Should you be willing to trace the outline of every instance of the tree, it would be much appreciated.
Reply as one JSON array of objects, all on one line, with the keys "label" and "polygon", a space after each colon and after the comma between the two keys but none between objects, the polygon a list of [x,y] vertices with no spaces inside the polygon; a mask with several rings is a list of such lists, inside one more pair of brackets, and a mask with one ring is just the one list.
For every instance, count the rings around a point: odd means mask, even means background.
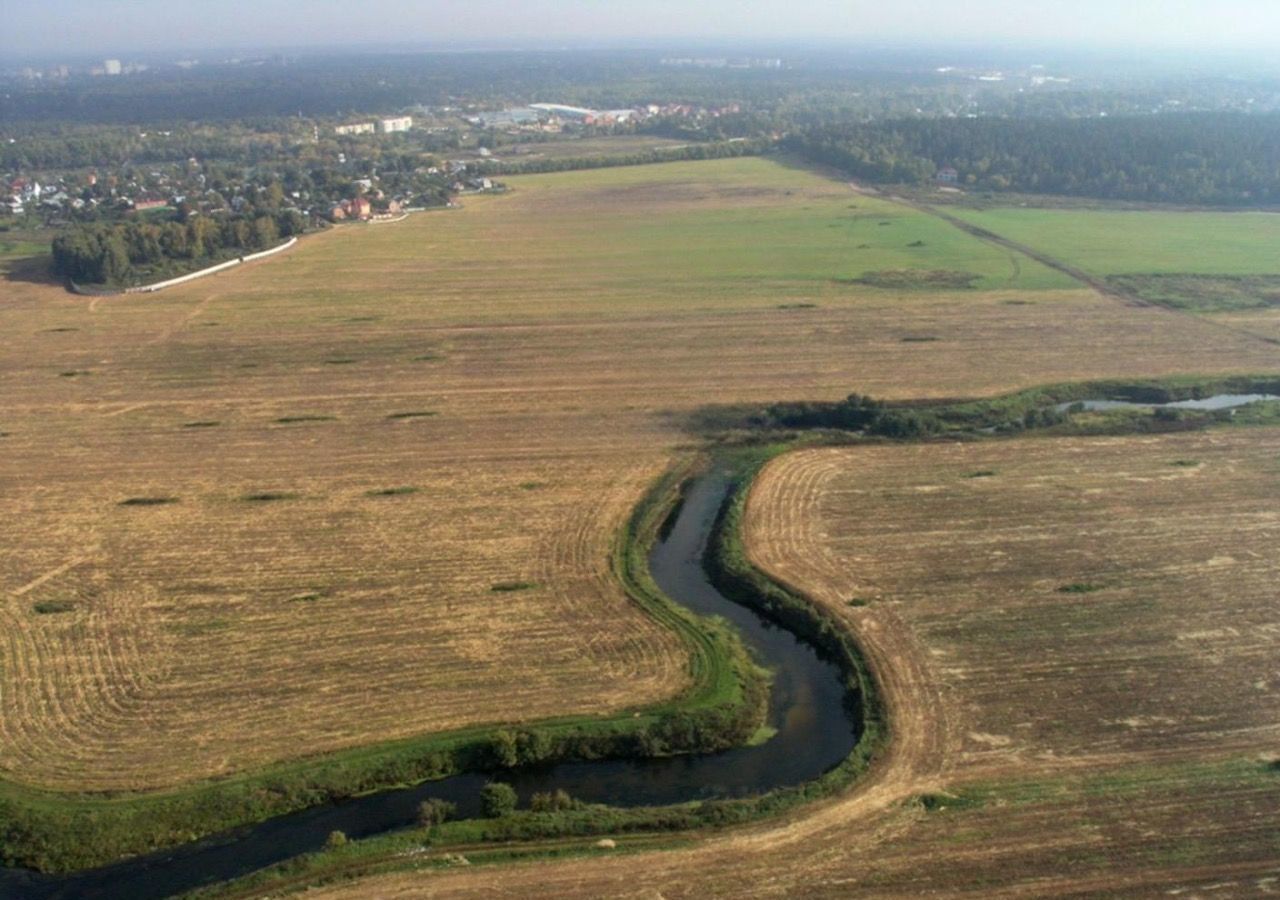
[{"label": "tree", "polygon": [[535,812],[555,812],[573,809],[579,804],[564,789],[558,789],[552,793],[534,793],[530,799],[530,809]]},{"label": "tree", "polygon": [[495,732],[490,746],[490,750],[494,765],[506,768],[514,767],[520,763],[517,735],[507,730],[500,730]]},{"label": "tree", "polygon": [[279,233],[275,220],[269,216],[261,216],[253,220],[252,229],[252,245],[259,249],[266,249],[274,245],[278,239]]},{"label": "tree", "polygon": [[261,194],[261,205],[270,211],[278,210],[283,203],[284,199],[284,193],[281,186],[278,182],[272,181]]},{"label": "tree", "polygon": [[490,782],[484,786],[481,792],[481,805],[484,816],[491,818],[499,818],[514,811],[518,802],[518,797],[512,785],[500,782]]},{"label": "tree", "polygon": [[431,829],[450,819],[456,812],[456,804],[439,798],[429,798],[419,804],[417,816],[418,823],[421,827]]}]

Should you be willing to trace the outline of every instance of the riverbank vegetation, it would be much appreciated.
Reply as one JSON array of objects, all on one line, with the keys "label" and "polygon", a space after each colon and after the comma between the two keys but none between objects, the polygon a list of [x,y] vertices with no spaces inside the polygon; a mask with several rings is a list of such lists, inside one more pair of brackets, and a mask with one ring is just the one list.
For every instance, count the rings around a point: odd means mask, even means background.
[{"label": "riverbank vegetation", "polygon": [[[766,431],[824,429],[889,439],[905,439],[931,437],[976,438],[989,434],[1041,430],[1054,434],[1155,432],[1199,429],[1221,423],[1254,423],[1267,420],[1274,401],[1266,401],[1243,408],[1202,409],[1162,407],[1167,404],[1226,395],[1260,395],[1280,398],[1280,375],[1239,376],[1209,378],[1189,376],[1165,379],[1131,380],[1105,380],[1049,385],[992,398],[960,402],[943,400],[888,402],[853,393],[841,401],[775,403],[761,409],[705,413],[701,420],[713,429],[753,429]],[[1131,407],[1090,409],[1085,401],[1118,401]]]}]

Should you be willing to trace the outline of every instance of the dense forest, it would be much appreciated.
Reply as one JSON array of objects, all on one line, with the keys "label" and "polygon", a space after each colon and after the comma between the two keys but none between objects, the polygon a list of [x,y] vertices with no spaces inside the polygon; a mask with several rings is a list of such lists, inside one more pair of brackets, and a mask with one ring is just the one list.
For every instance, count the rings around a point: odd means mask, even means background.
[{"label": "dense forest", "polygon": [[791,133],[783,143],[790,149],[868,181],[906,184],[930,181],[941,167],[955,167],[960,186],[982,190],[1079,196],[1122,200],[1222,205],[1270,205],[1280,203],[1280,115],[1208,114],[1170,114],[1157,116],[1078,119],[915,119],[816,126]]},{"label": "dense forest", "polygon": [[187,217],[185,222],[176,218],[161,222],[132,220],[123,222],[86,224],[67,229],[55,238],[52,245],[54,270],[57,274],[81,284],[120,284],[152,276],[178,262],[204,260],[211,264],[274,246],[282,239],[300,233],[303,227],[302,217],[292,210],[276,213],[245,214],[221,218],[195,215]]}]

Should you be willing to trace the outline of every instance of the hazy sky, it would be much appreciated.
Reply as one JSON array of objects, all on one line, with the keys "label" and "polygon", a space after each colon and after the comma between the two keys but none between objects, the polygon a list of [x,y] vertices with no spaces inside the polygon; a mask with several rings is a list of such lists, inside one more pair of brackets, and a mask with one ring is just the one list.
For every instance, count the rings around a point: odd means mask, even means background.
[{"label": "hazy sky", "polygon": [[115,55],[130,51],[222,47],[284,47],[391,41],[401,45],[412,42],[605,44],[648,39],[796,40],[915,41],[928,43],[1025,40],[1039,42],[1115,45],[1280,48],[1280,0],[882,0],[0,0],[0,32],[5,35],[0,55],[65,53]]}]

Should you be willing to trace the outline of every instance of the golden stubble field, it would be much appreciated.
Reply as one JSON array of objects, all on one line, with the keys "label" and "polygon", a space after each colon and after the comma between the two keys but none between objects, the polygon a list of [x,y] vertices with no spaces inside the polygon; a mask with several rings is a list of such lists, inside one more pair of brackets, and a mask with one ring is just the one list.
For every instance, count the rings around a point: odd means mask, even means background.
[{"label": "golden stubble field", "polygon": [[[796,224],[850,216],[847,187],[758,159],[557,175],[518,180],[510,196],[469,199],[465,209],[312,236],[287,255],[153,296],[90,299],[15,280],[0,287],[0,775],[26,784],[65,789],[160,788],[314,753],[471,725],[623,710],[674,696],[688,681],[681,645],[638,612],[607,577],[610,536],[652,479],[689,445],[681,416],[706,403],[840,396],[852,390],[893,397],[973,395],[1068,378],[1268,369],[1275,349],[1245,336],[1227,339],[1187,317],[1123,306],[1085,291],[1016,289],[938,295],[877,293],[835,282],[848,241],[839,229]],[[977,243],[946,250],[992,272],[1012,264]],[[174,499],[165,505],[120,505],[131,498]],[[868,216],[915,216],[884,205]]]},{"label": "golden stubble field", "polygon": [[797,812],[787,820],[704,839],[690,849],[622,857],[599,851],[577,860],[376,878],[316,892],[325,898],[512,895],[556,897],[1236,897],[1268,896],[1280,886],[1280,775],[1273,764],[1280,747],[1280,428],[1150,437],[1026,439],[979,443],[799,450],[770,462],[751,492],[744,527],[754,563],[825,605],[857,635],[880,676],[895,736],[880,763],[847,794]]}]

